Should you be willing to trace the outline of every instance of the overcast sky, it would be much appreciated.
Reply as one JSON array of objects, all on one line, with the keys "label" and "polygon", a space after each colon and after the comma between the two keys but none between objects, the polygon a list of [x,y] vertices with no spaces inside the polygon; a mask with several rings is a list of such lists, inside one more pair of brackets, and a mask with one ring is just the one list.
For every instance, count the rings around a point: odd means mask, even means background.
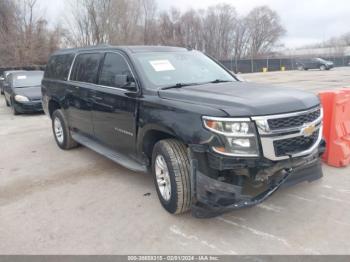
[{"label": "overcast sky", "polygon": [[[243,15],[249,12],[253,7],[261,5],[267,5],[274,10],[280,15],[283,25],[287,31],[287,35],[282,39],[282,43],[291,48],[298,47],[298,46],[320,42],[334,36],[337,36],[350,31],[350,0],[157,0],[159,9],[167,9],[173,6],[185,10],[188,8],[205,8],[208,6],[223,2],[232,4],[237,10],[239,14]],[[46,12],[47,17],[51,24],[56,23],[59,19],[64,11],[65,7],[65,0],[57,0],[53,1],[39,0],[42,10]]]}]

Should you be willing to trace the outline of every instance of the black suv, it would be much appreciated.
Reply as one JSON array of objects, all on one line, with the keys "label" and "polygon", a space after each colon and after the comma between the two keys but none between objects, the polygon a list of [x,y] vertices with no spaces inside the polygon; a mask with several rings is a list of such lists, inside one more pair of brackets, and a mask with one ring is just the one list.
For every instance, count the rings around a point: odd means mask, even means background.
[{"label": "black suv", "polygon": [[334,63],[332,61],[328,61],[321,58],[311,58],[309,59],[300,59],[296,61],[296,65],[298,70],[321,69],[319,70],[329,70],[333,68],[334,67]]},{"label": "black suv", "polygon": [[43,105],[45,112],[51,117],[53,133],[59,148],[70,149],[81,144],[134,171],[152,172],[160,202],[169,213],[179,214],[191,209],[196,217],[209,217],[234,209],[251,206],[262,202],[280,187],[304,181],[312,181],[321,177],[322,173],[319,157],[324,152],[324,143],[322,137],[322,111],[318,97],[312,94],[294,90],[274,88],[251,83],[241,82],[230,72],[216,61],[200,52],[183,48],[139,46],[119,47],[106,46],[90,48],[61,50],[53,54],[48,63],[42,83]]}]

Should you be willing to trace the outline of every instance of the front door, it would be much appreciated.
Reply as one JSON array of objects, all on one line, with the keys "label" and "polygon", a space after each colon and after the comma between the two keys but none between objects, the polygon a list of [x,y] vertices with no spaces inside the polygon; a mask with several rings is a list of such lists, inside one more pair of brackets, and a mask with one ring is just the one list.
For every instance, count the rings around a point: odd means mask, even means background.
[{"label": "front door", "polygon": [[98,80],[98,84],[92,95],[93,105],[93,118],[95,137],[107,146],[126,155],[133,155],[135,152],[136,130],[136,121],[138,102],[136,94],[136,86],[134,78],[128,63],[124,56],[119,53],[105,53],[105,55]]}]

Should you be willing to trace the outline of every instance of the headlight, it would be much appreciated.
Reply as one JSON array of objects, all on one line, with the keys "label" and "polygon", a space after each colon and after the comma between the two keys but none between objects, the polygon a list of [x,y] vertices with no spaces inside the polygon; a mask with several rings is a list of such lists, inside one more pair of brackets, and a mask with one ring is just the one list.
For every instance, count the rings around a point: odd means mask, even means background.
[{"label": "headlight", "polygon": [[21,95],[16,95],[15,98],[16,101],[19,102],[27,102],[30,100],[26,97]]},{"label": "headlight", "polygon": [[257,140],[255,124],[248,118],[223,118],[207,117],[203,117],[204,126],[211,131],[218,134],[222,139],[224,146],[213,147],[213,150],[219,153],[232,156],[249,157],[255,157],[259,156],[258,144]]},{"label": "headlight", "polygon": [[265,132],[269,132],[270,131],[269,126],[267,120],[257,120],[255,121],[257,126],[257,127]]}]

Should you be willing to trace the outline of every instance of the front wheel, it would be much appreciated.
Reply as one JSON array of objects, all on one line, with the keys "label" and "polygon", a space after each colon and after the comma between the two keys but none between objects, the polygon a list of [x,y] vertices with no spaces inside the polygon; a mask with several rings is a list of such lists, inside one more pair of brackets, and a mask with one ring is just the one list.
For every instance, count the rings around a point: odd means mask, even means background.
[{"label": "front wheel", "polygon": [[13,115],[19,115],[19,113],[16,108],[13,101],[11,101],[11,106],[10,104],[12,111]]},{"label": "front wheel", "polygon": [[169,213],[176,214],[186,213],[185,212],[191,209],[191,191],[190,168],[190,164],[186,146],[182,143],[174,139],[166,139],[157,143],[154,148],[152,158],[152,169],[158,197],[162,205]]},{"label": "front wheel", "polygon": [[326,66],[325,65],[321,65],[320,68],[321,72],[322,71],[326,70]]},{"label": "front wheel", "polygon": [[56,110],[52,115],[52,126],[53,132],[57,145],[62,149],[67,150],[72,148],[77,147],[78,144],[74,141],[71,135],[68,124],[66,120],[62,111],[60,110]]}]

